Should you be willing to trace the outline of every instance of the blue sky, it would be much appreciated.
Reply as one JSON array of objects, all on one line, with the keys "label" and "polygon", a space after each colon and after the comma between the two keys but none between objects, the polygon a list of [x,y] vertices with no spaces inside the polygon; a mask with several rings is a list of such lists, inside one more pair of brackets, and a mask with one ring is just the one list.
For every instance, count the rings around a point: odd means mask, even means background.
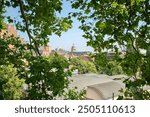
[{"label": "blue sky", "polygon": [[[83,32],[79,29],[78,28],[80,24],[80,22],[79,22],[75,19],[73,19],[73,25],[72,29],[68,30],[70,31],[64,32],[63,32],[61,37],[56,36],[54,35],[50,37],[50,41],[49,44],[52,48],[53,49],[58,48],[62,48],[66,50],[70,50],[71,46],[74,44],[75,44],[77,52],[78,51],[93,51],[93,49],[92,48],[87,46],[86,43],[87,40],[82,37]],[[70,3],[66,2],[64,2],[63,5],[63,9],[60,15],[60,17],[64,17],[68,15],[68,12],[75,11],[71,8]],[[7,8],[7,12],[6,15],[8,15],[12,17],[16,17],[19,21],[18,11],[17,9],[9,8]],[[28,37],[26,33],[18,32],[18,36],[19,35],[25,39],[28,40]]]}]

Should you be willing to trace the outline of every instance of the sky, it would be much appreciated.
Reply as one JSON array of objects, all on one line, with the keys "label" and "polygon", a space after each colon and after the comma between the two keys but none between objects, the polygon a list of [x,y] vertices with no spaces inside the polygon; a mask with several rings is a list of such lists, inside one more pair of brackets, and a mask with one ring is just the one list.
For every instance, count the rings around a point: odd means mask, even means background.
[{"label": "sky", "polygon": [[[52,48],[53,49],[60,48],[70,51],[72,45],[74,44],[76,48],[76,51],[93,51],[93,48],[90,47],[86,45],[87,40],[82,37],[83,33],[78,27],[79,27],[80,23],[77,19],[74,18],[73,21],[73,26],[71,30],[70,28],[67,32],[63,32],[61,36],[62,37],[59,37],[55,35],[50,36],[50,40],[49,44]],[[64,17],[68,15],[69,12],[74,11],[71,7],[70,3],[65,1],[63,4],[63,9],[60,15],[60,17]],[[11,8],[7,8],[6,16],[11,16],[12,18],[15,17],[19,20],[18,10],[16,9]],[[18,35],[26,40],[28,40],[28,37],[26,33],[21,33],[23,32],[18,31]]]}]

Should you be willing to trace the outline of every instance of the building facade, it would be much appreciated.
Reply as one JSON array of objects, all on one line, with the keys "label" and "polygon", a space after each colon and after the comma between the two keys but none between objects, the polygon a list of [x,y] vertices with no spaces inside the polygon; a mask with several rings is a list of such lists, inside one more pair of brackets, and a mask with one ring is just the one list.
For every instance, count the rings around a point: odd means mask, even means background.
[{"label": "building facade", "polygon": [[47,45],[48,46],[43,46],[39,48],[40,54],[43,56],[49,56],[51,54],[52,50],[51,46]]},{"label": "building facade", "polygon": [[12,36],[17,37],[17,30],[13,27],[15,26],[11,25],[6,24],[6,28],[1,30],[0,35],[1,38],[5,33],[6,35],[7,36]]}]

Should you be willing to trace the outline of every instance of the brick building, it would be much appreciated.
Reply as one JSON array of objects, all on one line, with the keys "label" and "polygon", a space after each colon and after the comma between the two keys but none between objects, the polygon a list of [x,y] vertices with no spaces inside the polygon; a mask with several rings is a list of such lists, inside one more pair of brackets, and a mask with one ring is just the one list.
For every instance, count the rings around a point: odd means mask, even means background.
[{"label": "brick building", "polygon": [[41,55],[44,56],[49,56],[52,50],[51,46],[48,45],[46,46],[39,47],[41,48],[39,50]]},{"label": "brick building", "polygon": [[7,36],[11,36],[14,35],[12,36],[17,37],[17,32],[13,25],[10,25],[6,24],[6,28],[1,30],[0,35],[1,38],[2,36],[2,35],[6,33]]},{"label": "brick building", "polygon": [[[3,37],[4,34],[6,34],[6,37],[13,36],[14,37],[18,37],[17,35],[17,31],[13,25],[5,24],[5,28],[0,31],[0,37]],[[21,43],[26,43],[24,40],[24,38],[19,37],[19,41],[20,39]],[[10,48],[14,48],[14,46],[10,44],[9,46]]]}]

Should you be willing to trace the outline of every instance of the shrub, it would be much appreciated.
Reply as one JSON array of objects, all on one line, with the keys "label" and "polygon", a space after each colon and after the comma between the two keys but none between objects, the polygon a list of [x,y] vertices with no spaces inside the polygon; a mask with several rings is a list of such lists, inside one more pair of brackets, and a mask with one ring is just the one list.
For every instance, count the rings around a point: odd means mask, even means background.
[{"label": "shrub", "polygon": [[13,68],[13,65],[7,65],[9,66],[1,65],[0,68],[0,91],[2,94],[4,99],[12,100],[13,99],[21,99],[23,96],[23,88],[24,80],[19,78],[17,74],[17,72],[15,68]]},{"label": "shrub", "polygon": [[117,64],[115,61],[109,61],[105,67],[99,66],[98,65],[99,69],[98,67],[98,72],[101,73],[109,75],[112,75],[123,74],[123,71],[121,65]]},{"label": "shrub", "polygon": [[50,57],[51,58],[39,57],[35,59],[29,64],[30,68],[29,69],[30,75],[26,81],[26,82],[29,86],[28,90],[28,95],[27,99],[53,99],[58,96],[62,95],[64,91],[64,89],[68,87],[69,80],[68,77],[71,76],[71,72],[69,70],[65,70],[69,67],[69,64],[67,60],[63,57],[59,55],[55,54]]},{"label": "shrub", "polygon": [[64,99],[67,100],[84,100],[85,98],[86,91],[87,90],[83,89],[79,91],[78,92],[76,87],[71,89],[70,89],[66,92],[64,94]]},{"label": "shrub", "polygon": [[83,60],[79,58],[74,58],[72,59],[71,60],[71,64],[73,67],[73,69],[77,69],[79,74],[92,73],[96,73],[96,68],[93,62]]},{"label": "shrub", "polygon": [[[4,36],[0,41],[0,66],[6,66],[10,64],[13,64],[13,69],[15,70],[15,74],[14,76],[21,78],[19,79],[24,79],[27,86],[26,89],[25,94],[23,98],[26,99],[53,99],[57,96],[62,95],[62,92],[63,94],[65,88],[67,88],[69,81],[68,76],[71,76],[71,72],[68,70],[69,66],[69,62],[63,57],[56,54],[53,55],[48,58],[42,56],[38,56],[32,55],[32,51],[31,46],[28,45],[30,44],[24,44],[17,38]],[[1,93],[7,92],[12,93],[8,91],[11,90],[12,92],[11,88],[16,87],[17,90],[19,84],[12,85],[14,83],[18,81],[15,77],[10,80],[10,78],[7,83],[4,83],[2,92],[0,89]],[[19,97],[13,97],[10,95],[12,97],[7,98],[8,99],[19,99]],[[9,77],[13,77],[13,73],[10,73]],[[13,45],[13,48],[9,48],[9,45]],[[18,95],[16,90],[16,94],[15,92],[14,95]],[[7,87],[10,86],[8,90]],[[9,70],[7,71],[6,69],[7,73]],[[2,74],[1,77],[3,77]],[[20,93],[19,90],[18,93]],[[6,96],[4,98],[6,99]]]}]

